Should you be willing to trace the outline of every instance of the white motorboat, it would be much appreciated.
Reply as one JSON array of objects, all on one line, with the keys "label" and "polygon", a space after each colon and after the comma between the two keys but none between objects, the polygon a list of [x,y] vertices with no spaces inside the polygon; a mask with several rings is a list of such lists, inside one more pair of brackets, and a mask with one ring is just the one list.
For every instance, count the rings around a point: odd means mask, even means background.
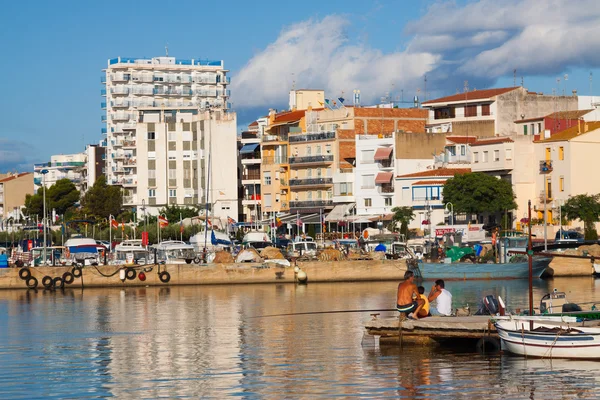
[{"label": "white motorboat", "polygon": [[251,231],[246,233],[242,241],[242,245],[252,247],[256,249],[261,249],[267,247],[274,246],[268,235],[265,232]]},{"label": "white motorboat", "polygon": [[121,265],[119,264],[132,265],[134,264],[143,265],[151,263],[151,256],[149,251],[142,244],[142,240],[133,239],[135,240],[126,240],[120,243],[115,246],[115,256],[112,262],[114,264]]},{"label": "white motorboat", "polygon": [[191,264],[194,260],[197,257],[193,246],[182,241],[163,241],[153,246],[156,251],[156,256],[158,261],[168,264]]},{"label": "white motorboat", "polygon": [[495,327],[500,337],[502,350],[523,356],[549,358],[592,359],[600,359],[600,321],[589,321],[577,322],[577,318],[569,316],[510,316],[504,318],[498,317],[495,321]]},{"label": "white motorboat", "polygon": [[66,257],[76,263],[84,265],[96,265],[101,264],[104,258],[104,253],[106,250],[103,245],[98,245],[94,239],[81,237],[73,237],[64,242],[64,247],[66,247],[65,253]]},{"label": "white motorboat", "polygon": [[202,231],[195,234],[196,235],[191,236],[189,241],[197,253],[201,253],[206,245],[207,252],[211,253],[217,251],[225,250],[226,251],[230,251],[233,245],[227,233],[221,231],[213,230],[208,232]]}]

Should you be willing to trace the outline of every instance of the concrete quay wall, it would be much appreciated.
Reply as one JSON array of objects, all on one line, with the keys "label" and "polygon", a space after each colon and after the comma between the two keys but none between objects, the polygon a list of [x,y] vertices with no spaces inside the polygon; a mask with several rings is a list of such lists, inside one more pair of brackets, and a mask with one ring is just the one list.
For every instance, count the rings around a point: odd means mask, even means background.
[{"label": "concrete quay wall", "polygon": [[[161,265],[159,271],[168,271],[171,280],[167,283],[161,282],[158,275],[158,266],[139,266],[135,268],[138,273],[146,268],[152,267],[151,271],[145,272],[146,280],[142,281],[137,277],[132,280],[121,281],[118,271],[125,266],[112,266],[84,267],[82,277],[75,280],[69,287],[86,287],[161,286],[267,283],[295,283],[294,267],[266,266],[262,264],[242,263],[244,264],[172,265]],[[357,261],[321,262],[298,262],[298,266],[307,274],[308,282],[333,282],[401,280],[407,268],[404,260],[361,260]],[[19,268],[2,268],[0,272],[0,289],[27,289],[26,281],[19,278]],[[43,289],[42,280],[44,276],[61,277],[66,272],[71,271],[72,267],[30,267],[31,275],[38,280],[38,289]]]}]

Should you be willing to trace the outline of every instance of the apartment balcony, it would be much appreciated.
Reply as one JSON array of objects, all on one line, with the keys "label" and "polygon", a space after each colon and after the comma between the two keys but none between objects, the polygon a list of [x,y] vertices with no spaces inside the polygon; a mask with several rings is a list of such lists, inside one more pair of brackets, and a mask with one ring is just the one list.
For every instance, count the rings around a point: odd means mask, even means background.
[{"label": "apartment balcony", "polygon": [[111,118],[113,122],[126,122],[131,120],[132,118],[132,116],[130,114],[126,113],[114,113],[116,114],[111,114]]},{"label": "apartment balcony", "polygon": [[381,160],[377,162],[378,169],[381,170],[389,170],[394,169],[395,166],[394,161],[395,160],[389,159],[387,160]]},{"label": "apartment balcony", "polygon": [[133,158],[129,157],[131,158],[127,158],[123,161],[123,165],[126,167],[130,168],[136,166],[137,163],[136,158]]},{"label": "apartment balcony", "polygon": [[129,88],[125,87],[113,87],[110,92],[113,95],[128,95],[130,92]]},{"label": "apartment balcony", "polygon": [[117,140],[113,141],[111,141],[111,146],[114,148],[118,148],[123,146],[123,141]]},{"label": "apartment balcony", "polygon": [[114,82],[127,82],[129,81],[131,77],[130,74],[111,74],[111,81]]},{"label": "apartment balcony", "polygon": [[288,164],[288,158],[286,157],[263,157],[262,162],[265,165],[267,165]]},{"label": "apartment balcony", "polygon": [[252,155],[242,156],[240,157],[242,165],[255,164],[259,164],[261,163],[261,159],[260,154],[255,154],[257,155]]},{"label": "apartment balcony", "polygon": [[333,184],[333,178],[307,178],[305,179],[291,179],[289,183],[291,187],[298,188],[306,186],[306,187],[317,186],[325,186]]},{"label": "apartment balcony", "polygon": [[258,173],[253,173],[243,174],[242,177],[242,181],[254,181],[259,180],[260,182],[261,177],[260,172],[256,172]]},{"label": "apartment balcony", "polygon": [[384,184],[379,186],[378,187],[378,193],[385,196],[386,195],[393,195],[394,193],[394,186],[391,184]]},{"label": "apartment balcony", "polygon": [[137,185],[137,180],[132,178],[128,178],[130,179],[123,179],[119,184],[123,186],[124,187],[136,187]]},{"label": "apartment balcony", "polygon": [[107,83],[106,82],[106,76],[104,75],[100,77],[100,82],[103,84]]},{"label": "apartment balcony", "polygon": [[107,116],[105,115],[101,115],[101,122],[106,123],[107,121]]},{"label": "apartment balcony", "polygon": [[101,134],[105,135],[106,133],[107,135],[107,128],[101,128]]},{"label": "apartment balcony", "polygon": [[101,102],[101,109],[105,110],[107,105],[106,102]]},{"label": "apartment balcony", "polygon": [[553,170],[553,164],[551,160],[543,160],[539,162],[539,170],[540,174],[548,174],[552,172]]},{"label": "apartment balcony", "polygon": [[307,164],[328,164],[332,163],[334,158],[333,155],[315,155],[317,156],[294,157],[289,157],[289,163],[294,165]]},{"label": "apartment balcony", "polygon": [[121,160],[126,158],[127,156],[125,154],[119,153],[112,153],[111,158],[115,160]]},{"label": "apartment balcony", "polygon": [[314,141],[335,140],[335,132],[324,132],[322,133],[301,134],[293,135],[289,135],[289,142],[309,142]]},{"label": "apartment balcony", "polygon": [[279,135],[266,135],[262,136],[262,139],[261,139],[263,143],[271,143],[284,142],[288,142],[288,134],[283,134]]},{"label": "apartment balcony", "polygon": [[150,96],[154,94],[154,89],[149,87],[134,87],[132,91],[133,95],[141,95]]},{"label": "apartment balcony", "polygon": [[106,89],[101,89],[101,96],[106,96],[107,92]]},{"label": "apartment balcony", "polygon": [[540,202],[540,203],[544,204],[545,203],[551,203],[553,199],[552,197],[552,193],[553,192],[549,191],[546,193],[543,191],[541,191],[539,196]]},{"label": "apartment balcony", "polygon": [[118,167],[113,167],[112,170],[114,174],[124,174],[125,172],[124,168],[120,167],[122,166],[116,166]]},{"label": "apartment balcony", "polygon": [[123,143],[123,148],[136,148],[136,141],[134,140],[124,140]]},{"label": "apartment balcony", "polygon": [[128,101],[122,100],[124,101],[114,101],[110,103],[112,109],[113,108],[129,108],[130,104],[130,102]]},{"label": "apartment balcony", "polygon": [[290,208],[304,208],[323,207],[330,206],[334,205],[332,200],[309,200],[307,201],[291,201],[290,204]]},{"label": "apartment balcony", "polygon": [[202,97],[216,97],[217,95],[217,91],[215,90],[209,90],[197,89],[196,91],[195,89],[195,94]]},{"label": "apartment balcony", "polygon": [[260,194],[256,194],[254,195],[244,196],[242,199],[242,204],[245,205],[260,205],[261,203],[261,196]]},{"label": "apartment balcony", "polygon": [[137,197],[135,196],[124,196],[123,199],[123,205],[128,205],[126,206],[132,205],[136,205],[137,199]]},{"label": "apartment balcony", "polygon": [[136,123],[134,122],[128,122],[130,123],[126,123],[122,124],[122,129],[125,130],[135,130],[136,128]]},{"label": "apartment balcony", "polygon": [[148,74],[133,74],[132,76],[132,80],[133,82],[144,83],[152,83],[153,81],[153,76]]}]

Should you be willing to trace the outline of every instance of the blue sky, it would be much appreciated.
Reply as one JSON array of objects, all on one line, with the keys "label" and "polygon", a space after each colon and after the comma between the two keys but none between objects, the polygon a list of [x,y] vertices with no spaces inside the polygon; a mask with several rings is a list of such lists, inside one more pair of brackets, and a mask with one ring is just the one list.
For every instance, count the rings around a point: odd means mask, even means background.
[{"label": "blue sky", "polygon": [[402,89],[406,98],[423,91],[423,74],[428,76],[428,98],[454,93],[468,79],[470,87],[512,86],[512,71],[515,67],[529,89],[549,93],[558,85],[555,78],[570,74],[567,83],[561,82],[561,91],[577,88],[581,94],[589,94],[589,74],[592,70],[600,88],[598,44],[600,40],[600,5],[592,0],[583,0],[568,7],[566,1],[510,0],[497,3],[491,0],[442,2],[428,1],[306,1],[299,3],[266,0],[259,3],[242,1],[216,2],[181,1],[171,4],[151,0],[144,2],[103,2],[57,1],[11,2],[4,4],[0,19],[3,54],[0,71],[5,78],[0,102],[4,116],[0,129],[0,172],[10,169],[31,170],[31,163],[47,161],[52,154],[81,152],[86,144],[101,140],[100,77],[108,59],[117,56],[150,57],[164,54],[167,42],[170,55],[182,58],[223,59],[232,79],[232,99],[240,124],[246,124],[270,108],[283,108],[293,80],[298,87],[322,87],[332,95],[340,95],[358,87],[363,94],[363,102],[377,102],[387,91],[398,97]]}]

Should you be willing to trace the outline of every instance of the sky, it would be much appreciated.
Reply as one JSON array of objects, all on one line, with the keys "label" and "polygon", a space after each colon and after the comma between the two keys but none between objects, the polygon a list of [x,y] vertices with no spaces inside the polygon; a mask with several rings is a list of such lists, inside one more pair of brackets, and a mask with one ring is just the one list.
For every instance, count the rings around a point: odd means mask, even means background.
[{"label": "sky", "polygon": [[168,45],[169,55],[184,59],[195,58],[222,59],[230,72],[233,109],[238,113],[238,131],[272,108],[286,109],[290,88],[326,89],[326,97],[350,97],[353,90],[360,89],[363,104],[375,104],[386,98],[409,100],[417,94],[421,100],[453,94],[458,91],[511,86],[516,82],[535,92],[559,92],[600,95],[600,3],[596,0],[480,0],[430,1],[364,0],[283,2],[279,0],[213,2],[181,0],[171,4],[154,0],[123,2],[56,1],[5,2],[0,17],[0,33],[3,55],[0,59],[0,74],[5,77],[0,103],[3,111],[0,126],[0,172],[33,170],[33,163],[48,161],[51,155],[82,152],[86,144],[99,142],[102,138],[100,78],[109,58],[163,56]]}]

